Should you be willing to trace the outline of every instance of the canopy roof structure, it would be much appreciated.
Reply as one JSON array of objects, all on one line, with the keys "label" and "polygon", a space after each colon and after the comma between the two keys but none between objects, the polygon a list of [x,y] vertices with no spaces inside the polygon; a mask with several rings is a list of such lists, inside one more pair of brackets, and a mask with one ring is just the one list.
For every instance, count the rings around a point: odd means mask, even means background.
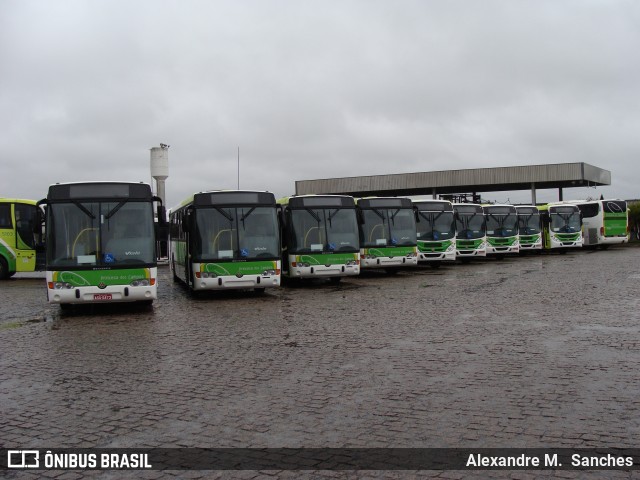
[{"label": "canopy roof structure", "polygon": [[344,194],[361,197],[366,196],[398,196],[421,195],[438,195],[447,194],[526,190],[532,190],[532,203],[535,203],[535,189],[558,188],[562,200],[562,188],[611,185],[611,172],[585,163],[572,163],[488,168],[409,173],[310,180],[300,180],[295,182],[296,194]]}]

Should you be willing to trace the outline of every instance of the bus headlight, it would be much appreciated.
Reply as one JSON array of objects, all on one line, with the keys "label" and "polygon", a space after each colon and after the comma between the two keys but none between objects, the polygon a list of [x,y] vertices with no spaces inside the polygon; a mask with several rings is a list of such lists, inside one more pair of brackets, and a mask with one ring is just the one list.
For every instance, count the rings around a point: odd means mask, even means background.
[{"label": "bus headlight", "polygon": [[310,263],[304,262],[298,262],[297,266],[300,267],[306,267],[306,268],[310,267]]},{"label": "bus headlight", "polygon": [[269,269],[262,272],[263,277],[264,276],[269,276],[276,275],[276,270],[274,269]]},{"label": "bus headlight", "polygon": [[348,266],[354,266],[358,265],[359,262],[356,260],[349,260],[351,261],[347,261],[346,264]]},{"label": "bus headlight", "polygon": [[450,253],[451,252],[455,250],[455,244],[451,244],[447,249],[446,252]]},{"label": "bus headlight", "polygon": [[62,289],[72,289],[73,287],[74,286],[69,283],[65,282],[57,282],[54,284],[54,288],[59,290]]},{"label": "bus headlight", "polygon": [[200,275],[201,278],[217,278],[217,274],[212,272],[201,272]]},{"label": "bus headlight", "polygon": [[130,284],[130,286],[134,287],[143,286],[149,286],[149,280],[147,279],[139,279],[137,280],[133,280]]},{"label": "bus headlight", "polygon": [[406,255],[407,258],[417,257],[415,256],[419,255],[415,252],[412,252],[412,253]]},{"label": "bus headlight", "polygon": [[378,258],[374,255],[369,254],[366,254],[362,255],[363,260],[364,259],[369,259],[367,260]]}]

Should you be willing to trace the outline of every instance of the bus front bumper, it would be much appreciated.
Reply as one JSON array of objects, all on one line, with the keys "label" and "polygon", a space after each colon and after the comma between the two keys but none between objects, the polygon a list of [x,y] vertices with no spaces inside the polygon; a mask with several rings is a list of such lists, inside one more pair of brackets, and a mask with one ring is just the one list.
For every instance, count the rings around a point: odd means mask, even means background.
[{"label": "bus front bumper", "polygon": [[49,303],[57,304],[107,303],[120,302],[151,301],[157,299],[157,289],[156,285],[150,286],[111,285],[103,289],[94,286],[57,289],[47,288],[47,295]]},{"label": "bus front bumper", "polygon": [[426,253],[418,252],[418,262],[444,261],[455,261],[456,257],[455,249],[454,251],[448,252]]},{"label": "bus front bumper", "polygon": [[418,261],[418,256],[414,254],[413,256],[407,257],[406,256],[400,257],[387,257],[365,258],[361,258],[361,263],[363,268],[383,268],[392,267],[413,266],[417,265]]},{"label": "bus front bumper", "polygon": [[294,278],[332,277],[351,276],[359,275],[360,271],[360,265],[347,265],[337,264],[335,265],[315,265],[300,267],[298,266],[294,267],[290,267],[289,277]]},{"label": "bus front bumper", "polygon": [[246,275],[239,277],[234,275],[230,276],[225,275],[211,278],[195,278],[193,285],[194,290],[202,291],[207,290],[243,289],[279,287],[281,282],[280,275],[265,276],[255,275]]}]

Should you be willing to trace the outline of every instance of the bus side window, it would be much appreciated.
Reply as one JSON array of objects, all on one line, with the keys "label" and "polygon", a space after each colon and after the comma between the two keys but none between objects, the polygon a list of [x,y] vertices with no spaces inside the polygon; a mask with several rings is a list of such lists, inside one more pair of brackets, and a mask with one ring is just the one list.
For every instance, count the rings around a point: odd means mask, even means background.
[{"label": "bus side window", "polygon": [[11,204],[7,203],[3,203],[5,204],[0,204],[0,228],[6,229],[8,228],[12,228],[11,214],[10,212],[11,208]]},{"label": "bus side window", "polygon": [[36,207],[31,205],[15,204],[16,230],[18,237],[17,247],[21,248],[35,249],[36,241],[35,243],[34,229],[36,214]]}]

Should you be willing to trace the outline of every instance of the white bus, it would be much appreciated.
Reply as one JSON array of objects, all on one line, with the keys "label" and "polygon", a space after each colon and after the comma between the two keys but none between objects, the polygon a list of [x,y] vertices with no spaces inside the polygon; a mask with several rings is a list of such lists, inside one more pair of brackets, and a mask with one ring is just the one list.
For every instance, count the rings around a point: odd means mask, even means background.
[{"label": "white bus", "polygon": [[286,197],[278,200],[281,210],[283,275],[287,278],[328,278],[337,284],[343,276],[352,276],[360,274],[360,245],[355,202],[353,197],[340,195],[301,195]]},{"label": "white bus", "polygon": [[584,246],[599,247],[605,249],[611,245],[615,245],[629,242],[628,211],[627,202],[619,199],[600,199],[602,200],[580,201],[575,201],[567,202],[577,205],[582,215],[583,226]]},{"label": "white bus", "polygon": [[479,204],[467,203],[454,203],[453,205],[456,222],[456,254],[457,258],[463,261],[467,261],[477,257],[486,257],[487,250],[486,229],[486,224],[483,207]]},{"label": "white bus", "polygon": [[362,268],[383,268],[391,273],[399,267],[410,266],[416,266],[418,261],[417,244],[416,216],[411,200],[406,198],[390,197],[359,198],[357,204],[360,229],[360,248]]},{"label": "white bus", "polygon": [[548,250],[556,250],[562,253],[566,253],[567,249],[573,248],[582,247],[583,242],[581,212],[576,205],[564,202],[556,202],[543,205],[537,207],[540,212],[543,230],[543,249]]},{"label": "white bus", "polygon": [[520,252],[535,251],[540,252],[542,249],[542,231],[540,213],[538,209],[534,206],[520,205],[516,207],[518,217],[518,221],[520,245]]},{"label": "white bus", "polygon": [[209,191],[193,194],[170,212],[170,264],[174,279],[182,281],[194,291],[238,289],[253,289],[261,293],[267,288],[280,286],[281,273],[279,229],[277,215],[277,206],[274,195],[270,192],[252,191]]},{"label": "white bus", "polygon": [[487,255],[501,256],[505,254],[515,254],[520,252],[520,244],[518,224],[518,217],[516,207],[512,205],[491,204],[483,206],[486,221]]},{"label": "white bus", "polygon": [[426,262],[434,265],[442,261],[456,261],[456,234],[454,213],[452,203],[446,200],[414,200],[413,204],[418,213],[417,225],[418,262]]},{"label": "white bus", "polygon": [[106,182],[61,183],[49,186],[47,198],[37,203],[46,205],[46,276],[48,301],[65,307],[74,304],[92,303],[135,302],[150,304],[157,298],[157,276],[156,227],[166,224],[164,207],[158,205],[159,224],[154,226],[153,201],[161,202],[159,198],[152,195],[150,185],[142,183]]}]

